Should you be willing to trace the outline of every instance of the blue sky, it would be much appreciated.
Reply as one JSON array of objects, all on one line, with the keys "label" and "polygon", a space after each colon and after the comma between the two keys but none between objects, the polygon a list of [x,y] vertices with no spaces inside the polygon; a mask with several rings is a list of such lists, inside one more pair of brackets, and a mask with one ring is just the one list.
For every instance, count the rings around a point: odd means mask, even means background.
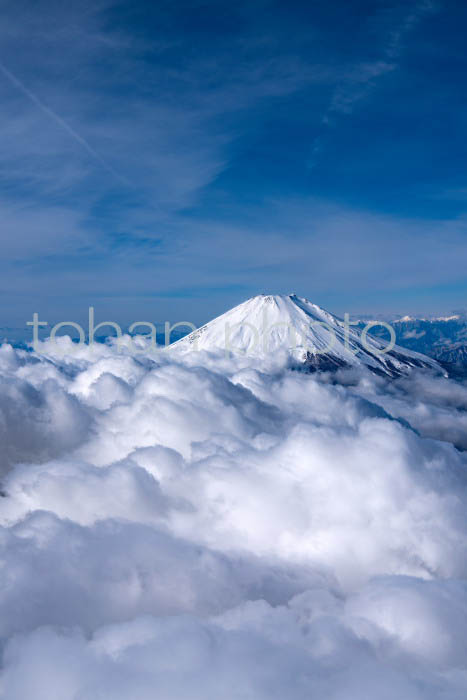
[{"label": "blue sky", "polygon": [[36,310],[45,320],[84,320],[89,305],[95,306],[97,319],[111,318],[124,324],[136,320],[189,320],[200,324],[255,293],[299,293],[336,312],[436,313],[467,307],[466,51],[467,5],[457,2],[274,2],[267,0],[240,2],[113,2],[109,0],[70,2],[1,2],[0,99],[0,180],[2,325],[23,325]]}]

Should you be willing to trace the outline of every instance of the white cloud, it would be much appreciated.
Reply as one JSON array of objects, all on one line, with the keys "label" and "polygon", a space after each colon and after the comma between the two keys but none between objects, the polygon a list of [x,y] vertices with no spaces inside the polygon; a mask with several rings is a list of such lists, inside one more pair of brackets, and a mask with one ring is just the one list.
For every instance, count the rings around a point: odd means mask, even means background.
[{"label": "white cloud", "polygon": [[418,435],[409,424],[430,434],[430,423],[423,425],[422,407],[435,423],[443,413],[446,429],[460,432],[459,415],[467,403],[463,384],[418,375],[390,384],[363,375],[322,377],[283,370],[276,362],[269,366],[198,353],[175,361],[166,351],[136,357],[106,345],[67,356],[64,340],[58,349],[44,343],[42,356],[1,347],[0,366],[4,392],[0,408],[5,468],[1,516],[1,635],[5,642],[0,687],[5,700],[49,698],[51,691],[62,699],[110,697],[116,700],[146,700],[158,693],[168,699],[249,697],[300,700],[313,695],[343,699],[379,696],[388,700],[460,700],[465,694],[466,546],[466,455],[449,444]]}]

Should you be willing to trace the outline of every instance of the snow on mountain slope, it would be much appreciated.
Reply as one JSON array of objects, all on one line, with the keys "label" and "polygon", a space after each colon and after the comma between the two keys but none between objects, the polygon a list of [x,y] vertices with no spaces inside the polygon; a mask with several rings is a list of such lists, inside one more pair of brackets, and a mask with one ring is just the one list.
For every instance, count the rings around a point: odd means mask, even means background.
[{"label": "snow on mountain slope", "polygon": [[366,366],[375,373],[393,376],[405,373],[415,367],[426,368],[441,372],[441,368],[434,360],[418,353],[396,346],[385,352],[390,340],[385,342],[357,330],[353,326],[306,299],[293,295],[259,295],[251,298],[196,330],[170,347],[174,352],[201,351],[242,354],[256,358],[266,357],[282,351],[291,361],[302,364],[311,370],[318,369],[328,370],[351,366]]}]

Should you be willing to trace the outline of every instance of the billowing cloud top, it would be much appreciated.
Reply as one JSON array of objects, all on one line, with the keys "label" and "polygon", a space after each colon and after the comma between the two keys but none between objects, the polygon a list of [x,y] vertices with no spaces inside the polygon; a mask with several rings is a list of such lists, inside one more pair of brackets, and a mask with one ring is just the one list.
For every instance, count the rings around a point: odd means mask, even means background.
[{"label": "billowing cloud top", "polygon": [[2,550],[0,617],[3,657],[0,696],[6,700],[97,700],[127,700],[310,699],[459,700],[466,695],[467,607],[466,452],[467,386],[421,373],[389,382],[356,368],[336,375],[292,373],[275,361],[204,353],[130,352],[109,344],[78,348],[65,338],[30,354],[5,345],[0,348],[0,429],[2,448],[1,546]]}]

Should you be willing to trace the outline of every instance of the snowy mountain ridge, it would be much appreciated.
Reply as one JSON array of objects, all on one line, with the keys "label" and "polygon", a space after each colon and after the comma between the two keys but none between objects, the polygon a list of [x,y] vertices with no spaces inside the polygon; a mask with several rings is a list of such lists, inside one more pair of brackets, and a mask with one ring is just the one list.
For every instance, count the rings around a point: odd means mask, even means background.
[{"label": "snowy mountain ridge", "polygon": [[371,335],[366,331],[357,330],[347,317],[343,320],[306,299],[292,295],[259,295],[249,299],[206,324],[172,345],[170,350],[178,352],[200,351],[242,354],[257,358],[269,356],[273,353],[285,352],[290,361],[312,370],[330,370],[342,367],[365,366],[375,373],[393,376],[405,373],[414,367],[425,368],[441,372],[440,366],[433,360],[423,355],[397,346],[388,340],[381,340]]}]

